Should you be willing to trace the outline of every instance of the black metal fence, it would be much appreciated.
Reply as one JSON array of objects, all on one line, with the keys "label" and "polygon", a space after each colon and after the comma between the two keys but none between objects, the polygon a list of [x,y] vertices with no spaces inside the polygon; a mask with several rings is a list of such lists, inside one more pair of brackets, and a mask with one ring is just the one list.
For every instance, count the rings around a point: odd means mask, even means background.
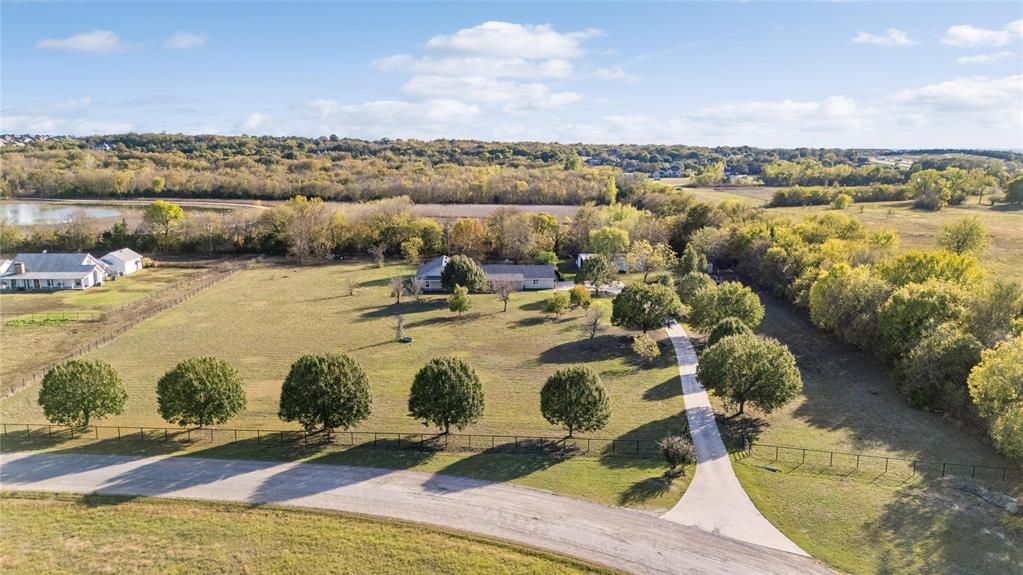
[{"label": "black metal fence", "polygon": [[995,465],[915,459],[864,453],[855,453],[754,442],[743,436],[739,438],[739,455],[766,458],[771,462],[785,463],[795,467],[822,468],[855,472],[875,472],[881,474],[903,474],[907,476],[921,476],[927,478],[937,478],[949,476],[968,477],[987,481],[1012,482],[1023,482],[1023,469]]},{"label": "black metal fence", "polygon": [[[359,447],[382,449],[524,453],[560,456],[607,456],[660,457],[657,437],[613,438],[450,433],[446,434],[432,433],[361,431],[307,432],[300,430],[279,430],[267,429],[95,426],[71,427],[47,424],[5,423],[1,425],[3,439],[31,443],[50,443],[74,440],[94,441],[137,442],[188,445],[200,443],[254,447],[348,448]],[[689,433],[685,428],[677,433]]]}]

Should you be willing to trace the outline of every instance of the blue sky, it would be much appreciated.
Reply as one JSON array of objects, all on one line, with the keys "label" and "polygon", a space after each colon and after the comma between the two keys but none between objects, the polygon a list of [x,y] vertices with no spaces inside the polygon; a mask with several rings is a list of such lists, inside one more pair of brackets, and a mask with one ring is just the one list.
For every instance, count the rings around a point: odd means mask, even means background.
[{"label": "blue sky", "polygon": [[2,3],[1,132],[89,134],[130,131],[238,134],[337,135],[368,138],[398,137],[779,146],[1023,148],[1023,3],[1001,3],[549,3],[200,3]]}]

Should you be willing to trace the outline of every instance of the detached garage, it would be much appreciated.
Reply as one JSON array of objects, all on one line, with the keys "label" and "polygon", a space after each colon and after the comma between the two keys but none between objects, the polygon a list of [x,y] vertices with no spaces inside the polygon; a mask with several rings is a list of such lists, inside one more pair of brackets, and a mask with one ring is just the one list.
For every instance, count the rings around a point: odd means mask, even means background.
[{"label": "detached garage", "polygon": [[142,261],[143,256],[128,248],[124,248],[107,254],[100,259],[108,268],[111,274],[116,276],[127,275],[141,270],[143,266]]}]

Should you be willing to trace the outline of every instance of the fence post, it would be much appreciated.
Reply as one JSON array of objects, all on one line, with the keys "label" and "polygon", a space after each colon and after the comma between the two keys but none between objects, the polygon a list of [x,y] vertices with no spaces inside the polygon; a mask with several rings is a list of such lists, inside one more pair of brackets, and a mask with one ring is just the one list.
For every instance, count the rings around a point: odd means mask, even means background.
[{"label": "fence post", "polygon": [[830,453],[829,466],[833,466],[833,459],[834,453],[832,450]]},{"label": "fence post", "polygon": [[168,442],[169,440],[169,436],[168,431],[165,427],[164,432],[164,436],[165,442]]},{"label": "fence post", "polygon": [[802,457],[801,464],[805,463],[805,461],[806,449],[803,449],[802,452]]},{"label": "fence post", "polygon": [[261,444],[260,435],[260,431],[258,430],[256,430],[256,434],[257,444]]},{"label": "fence post", "polygon": [[946,472],[946,466],[947,464],[943,462],[942,473],[942,475],[940,476],[944,477]]},{"label": "fence post", "polygon": [[911,476],[916,474],[915,473],[916,463],[917,463],[916,460],[913,460],[912,463],[912,467]]},{"label": "fence post", "polygon": [[885,468],[884,472],[887,473],[888,471],[889,463],[889,459],[887,456],[885,459],[886,465],[885,463]]},{"label": "fence post", "polygon": [[859,467],[860,459],[860,455],[858,454],[857,453],[856,460],[856,468],[858,471]]},{"label": "fence post", "polygon": [[972,468],[971,478],[975,478],[976,466],[977,465],[973,465]]}]

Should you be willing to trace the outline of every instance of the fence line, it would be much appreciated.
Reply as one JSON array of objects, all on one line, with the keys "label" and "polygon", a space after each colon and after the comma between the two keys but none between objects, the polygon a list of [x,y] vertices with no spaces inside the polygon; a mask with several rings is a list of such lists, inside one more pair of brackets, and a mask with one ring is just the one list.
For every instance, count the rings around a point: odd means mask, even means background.
[{"label": "fence line", "polygon": [[0,318],[3,318],[5,324],[9,324],[13,322],[26,322],[55,320],[60,321],[99,321],[105,318],[105,314],[101,311],[69,311],[65,312],[37,312],[6,315],[0,313]]},{"label": "fence line", "polygon": [[[102,346],[143,322],[179,304],[204,290],[225,280],[238,271],[247,267],[253,262],[262,259],[258,257],[245,262],[240,266],[229,265],[218,269],[172,299],[146,310],[140,315],[112,330],[105,333],[98,338],[80,346],[54,360],[45,366],[25,376],[15,385],[3,390],[3,398],[9,397],[40,380],[51,369],[58,364],[89,353]],[[112,310],[119,310],[126,309],[132,303]]]},{"label": "fence line", "polygon": [[[792,453],[798,455],[800,465],[807,464],[807,454],[827,456],[827,467],[835,467],[835,456],[839,456],[840,464],[844,457],[857,470],[861,469],[861,465],[866,462],[884,463],[883,473],[888,473],[893,464],[900,464],[909,468],[911,477],[918,474],[922,476],[929,473],[939,474],[938,470],[940,467],[940,478],[949,475],[963,475],[968,470],[971,478],[976,478],[979,470],[982,476],[997,478],[1000,482],[1020,480],[1023,473],[1020,469],[1005,466],[916,459],[864,453],[856,453],[754,442],[742,434],[739,439],[739,453],[752,457],[754,449],[773,451],[773,461],[782,461],[782,454]],[[816,463],[820,463],[820,457]]]},{"label": "fence line", "polygon": [[331,445],[343,447],[371,446],[375,448],[446,451],[494,451],[520,453],[538,453],[563,456],[579,456],[591,454],[648,457],[661,456],[655,437],[614,438],[452,433],[448,434],[412,432],[362,431],[307,432],[302,430],[125,426],[93,426],[72,427],[47,424],[3,423],[2,437],[29,440],[74,439],[136,441],[159,443],[192,443],[203,442],[227,444],[243,441],[253,442],[258,446],[318,446]]}]

